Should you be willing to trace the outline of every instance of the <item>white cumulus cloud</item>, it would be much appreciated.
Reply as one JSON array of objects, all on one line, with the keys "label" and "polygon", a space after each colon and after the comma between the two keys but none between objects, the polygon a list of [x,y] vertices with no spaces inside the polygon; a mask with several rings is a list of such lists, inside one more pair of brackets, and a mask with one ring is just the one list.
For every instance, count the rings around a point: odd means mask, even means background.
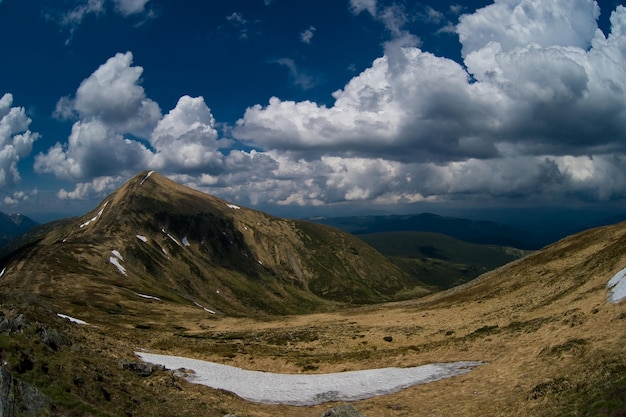
[{"label": "white cumulus cloud", "polygon": [[[36,170],[80,182],[74,190],[60,192],[58,198],[77,199],[110,190],[120,178],[144,169],[156,169],[185,184],[239,203],[308,206],[362,202],[388,204],[494,198],[515,199],[525,198],[557,202],[567,199],[612,201],[626,198],[626,8],[618,6],[611,16],[611,33],[603,34],[597,27],[598,8],[595,2],[586,0],[503,0],[463,17],[456,28],[463,47],[462,64],[417,48],[419,40],[403,30],[407,17],[400,8],[380,8],[376,1],[352,0],[349,5],[355,14],[365,11],[388,26],[392,39],[384,45],[384,54],[332,95],[332,105],[271,97],[266,104],[250,106],[232,129],[233,140],[220,138],[216,122],[203,97],[183,96],[165,116],[141,87],[142,68],[133,66],[131,53],[115,55],[84,81],[75,94],[58,101],[57,114],[77,118],[68,143],[58,144],[36,157]],[[292,60],[277,62],[290,70],[295,83],[300,73]],[[239,150],[237,140],[255,150]]]},{"label": "white cumulus cloud", "polygon": [[120,186],[124,179],[122,176],[101,176],[89,182],[81,182],[76,184],[75,189],[71,191],[67,191],[64,189],[58,190],[57,197],[61,200],[82,200],[90,198],[96,198],[103,195],[105,193],[110,193]]},{"label": "white cumulus cloud", "polygon": [[[292,191],[278,200],[295,204],[354,200],[373,201],[415,201],[423,199],[461,199],[471,195],[513,198],[530,195],[546,199],[574,197],[593,200],[623,199],[623,163],[626,151],[626,8],[618,6],[611,16],[611,31],[606,35],[597,28],[598,5],[586,0],[562,1],[503,0],[463,17],[457,28],[463,46],[464,66],[411,45],[403,34],[385,45],[385,54],[333,95],[335,101],[330,107],[309,101],[294,102],[272,97],[268,104],[249,107],[233,129],[234,137],[266,150],[284,167],[286,158],[305,166],[306,174],[281,181],[281,186]],[[374,9],[378,19],[388,19],[388,27],[402,28],[402,15]],[[365,3],[351,2],[354,13],[366,10]]]},{"label": "white cumulus cloud", "polygon": [[133,59],[131,52],[117,54],[109,59],[96,70],[93,74],[83,81],[77,90],[74,100],[66,97],[61,99],[57,105],[57,113],[68,114],[68,107],[77,114],[80,119],[97,119],[113,130],[144,136],[153,129],[161,116],[160,108],[157,103],[147,97],[143,88],[140,84],[140,79],[143,72],[142,67],[132,65]]},{"label": "white cumulus cloud", "polygon": [[115,7],[122,15],[127,16],[139,13],[141,13],[145,10],[146,4],[151,0],[113,0],[115,4]]},{"label": "white cumulus cloud", "polygon": [[362,12],[362,11],[366,11],[372,15],[372,16],[376,16],[377,0],[350,0],[350,9],[354,14],[358,14]]},{"label": "white cumulus cloud", "polygon": [[99,120],[93,119],[85,121],[80,121],[75,123],[66,145],[58,143],[46,152],[36,156],[34,168],[38,173],[53,173],[57,178],[76,180],[83,180],[103,176],[108,176],[123,173],[134,173],[143,169],[147,166],[152,154],[143,144],[135,140],[127,139],[122,135],[110,129]]},{"label": "white cumulus cloud", "polygon": [[18,169],[18,162],[22,159],[31,154],[33,143],[38,139],[39,133],[29,131],[31,119],[27,116],[24,107],[13,107],[13,96],[9,93],[5,93],[0,99],[0,187],[14,187],[21,179]]},{"label": "white cumulus cloud", "polygon": [[597,3],[593,0],[496,0],[494,4],[484,7],[471,14],[461,16],[457,29],[460,40],[463,46],[462,51],[465,56],[471,52],[481,49],[491,42],[498,42],[504,51],[508,52],[518,47],[525,47],[532,43],[543,47],[560,46],[567,47],[571,46],[585,49],[589,47],[597,29],[596,21],[600,13]]},{"label": "white cumulus cloud", "polygon": [[179,100],[175,108],[161,119],[152,133],[150,141],[156,152],[149,163],[152,169],[163,171],[177,171],[182,172],[201,169],[214,171],[219,170],[223,162],[223,155],[218,150],[229,146],[230,142],[226,140],[218,140],[218,133],[215,127],[215,120],[202,97],[193,98],[189,96],[183,96]]}]

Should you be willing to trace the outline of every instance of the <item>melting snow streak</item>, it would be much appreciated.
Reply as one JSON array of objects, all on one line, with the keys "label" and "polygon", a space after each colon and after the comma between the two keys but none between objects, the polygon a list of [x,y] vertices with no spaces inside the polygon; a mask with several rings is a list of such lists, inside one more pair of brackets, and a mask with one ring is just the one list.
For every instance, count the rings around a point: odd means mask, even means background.
[{"label": "melting snow streak", "polygon": [[120,264],[120,260],[116,257],[113,257],[113,256],[109,258],[109,262],[114,265],[118,268],[119,272],[126,276],[127,274],[125,268]]},{"label": "melting snow streak", "polygon": [[146,175],[142,180],[140,183],[141,186],[154,172],[155,171],[149,171]]},{"label": "melting snow streak", "polygon": [[97,215],[80,225],[80,228],[82,228],[89,225],[89,224],[98,220],[101,216],[104,210],[108,203],[108,202],[109,201],[105,202],[102,208],[98,211]]},{"label": "melting snow streak", "polygon": [[74,323],[83,325],[87,325],[88,323],[84,321],[64,314],[58,313],[57,312],[57,316],[61,318],[66,319]]},{"label": "melting snow streak", "polygon": [[136,235],[136,238],[144,242],[145,243],[147,243],[147,237],[142,235]]},{"label": "melting snow streak", "polygon": [[608,298],[610,303],[616,303],[620,301],[626,297],[626,267],[612,277],[607,284],[607,288],[610,290]]},{"label": "melting snow streak", "polygon": [[227,205],[229,208],[237,210],[241,208],[240,207],[236,205],[232,204],[227,204]]},{"label": "melting snow streak", "polygon": [[138,293],[134,293],[138,296],[143,298],[148,299],[159,301],[161,301],[161,299],[157,297],[143,294]]},{"label": "melting snow streak", "polygon": [[393,393],[412,386],[436,381],[467,373],[474,367],[481,365],[481,362],[461,362],[433,364],[410,368],[387,368],[327,374],[278,374],[266,372],[252,371],[215,363],[181,357],[135,352],[143,361],[164,366],[171,369],[184,368],[194,370],[194,374],[186,377],[189,382],[206,385],[213,388],[231,391],[245,399],[256,402],[270,404],[284,404],[300,406],[314,405],[332,401],[353,401]]},{"label": "melting snow streak", "polygon": [[181,246],[181,245],[176,238],[175,238],[170,234],[165,231],[165,229],[162,229],[162,233],[166,234],[167,236],[179,246]]},{"label": "melting snow streak", "polygon": [[194,302],[195,305],[201,308],[205,311],[211,314],[216,314],[216,312],[205,307],[196,302]]}]

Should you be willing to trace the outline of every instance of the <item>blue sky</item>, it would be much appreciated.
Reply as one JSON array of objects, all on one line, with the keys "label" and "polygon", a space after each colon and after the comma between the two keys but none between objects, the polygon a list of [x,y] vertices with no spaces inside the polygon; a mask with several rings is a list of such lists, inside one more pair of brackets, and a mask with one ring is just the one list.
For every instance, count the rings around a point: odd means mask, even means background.
[{"label": "blue sky", "polygon": [[246,0],[219,2],[139,0],[0,0],[0,211],[25,213],[36,216],[82,214],[140,170],[155,170],[179,182],[235,202],[282,214],[379,211],[404,212],[439,206],[472,207],[562,205],[620,206],[626,197],[626,12],[620,1],[562,0],[435,1],[367,0]]}]

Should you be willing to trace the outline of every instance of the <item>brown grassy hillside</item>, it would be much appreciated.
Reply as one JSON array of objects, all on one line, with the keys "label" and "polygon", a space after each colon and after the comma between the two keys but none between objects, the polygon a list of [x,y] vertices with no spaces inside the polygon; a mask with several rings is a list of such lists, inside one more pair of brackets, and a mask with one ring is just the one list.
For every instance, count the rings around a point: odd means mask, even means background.
[{"label": "brown grassy hillside", "polygon": [[[0,358],[16,377],[34,385],[53,400],[55,415],[149,415],[212,416],[265,417],[271,416],[316,417],[335,403],[309,407],[295,407],[253,404],[228,393],[190,384],[168,371],[156,370],[148,376],[140,376],[127,364],[137,361],[132,352],[143,349],[153,352],[181,355],[265,371],[308,373],[331,372],[391,366],[409,366],[448,361],[484,361],[484,365],[460,376],[353,403],[365,417],[423,416],[621,416],[626,410],[626,359],[623,354],[626,337],[626,302],[607,304],[607,281],[626,265],[626,222],[577,234],[452,290],[409,301],[346,308],[313,314],[236,317],[212,314],[165,293],[160,300],[128,297],[124,280],[93,285],[94,298],[103,297],[94,290],[106,290],[120,311],[99,309],[91,299],[69,302],[48,290],[0,293],[1,308],[7,318],[23,313],[32,326],[0,333]],[[55,315],[60,312],[88,321],[89,325],[76,325]],[[49,345],[52,328],[61,334],[54,348]],[[46,285],[54,285],[59,278],[50,278]],[[80,270],[69,276],[80,277]],[[146,291],[152,288],[131,288]]]}]

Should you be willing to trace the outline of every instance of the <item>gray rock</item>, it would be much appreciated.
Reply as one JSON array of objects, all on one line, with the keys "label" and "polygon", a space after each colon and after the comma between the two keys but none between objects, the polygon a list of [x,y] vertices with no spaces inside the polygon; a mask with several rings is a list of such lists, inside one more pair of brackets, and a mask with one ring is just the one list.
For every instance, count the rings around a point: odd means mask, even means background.
[{"label": "gray rock", "polygon": [[14,380],[10,372],[3,366],[0,369],[0,417],[15,417],[15,387]]},{"label": "gray rock", "polygon": [[321,417],[363,417],[361,413],[353,406],[348,404],[343,404],[345,405],[340,405],[329,410],[323,413]]},{"label": "gray rock", "polygon": [[52,407],[52,401],[35,387],[24,381],[15,379],[11,373],[4,367],[0,367],[0,417],[14,417],[19,414],[27,416],[50,415]]},{"label": "gray rock", "polygon": [[27,320],[23,314],[19,314],[12,322],[11,331],[16,332],[20,332],[25,329],[29,327],[30,327],[30,322]]},{"label": "gray rock", "polygon": [[2,333],[7,332],[10,328],[9,320],[8,319],[4,317],[0,317],[0,333]]},{"label": "gray rock", "polygon": [[135,373],[140,376],[145,377],[149,377],[154,371],[161,370],[165,369],[161,366],[142,362],[135,362],[121,361],[120,366],[122,369],[129,370]]},{"label": "gray rock", "polygon": [[26,318],[21,314],[16,317],[12,318],[4,316],[5,315],[0,316],[0,333],[6,332],[17,333],[21,333],[25,328],[29,328],[30,324]]},{"label": "gray rock", "polygon": [[44,344],[55,350],[62,346],[71,346],[70,340],[57,330],[53,328],[48,327],[38,324],[37,329],[37,333]]},{"label": "gray rock", "polygon": [[48,415],[52,407],[52,402],[50,398],[28,383],[24,381],[18,381],[17,388],[21,401],[20,407],[22,411],[23,415],[30,416]]}]

